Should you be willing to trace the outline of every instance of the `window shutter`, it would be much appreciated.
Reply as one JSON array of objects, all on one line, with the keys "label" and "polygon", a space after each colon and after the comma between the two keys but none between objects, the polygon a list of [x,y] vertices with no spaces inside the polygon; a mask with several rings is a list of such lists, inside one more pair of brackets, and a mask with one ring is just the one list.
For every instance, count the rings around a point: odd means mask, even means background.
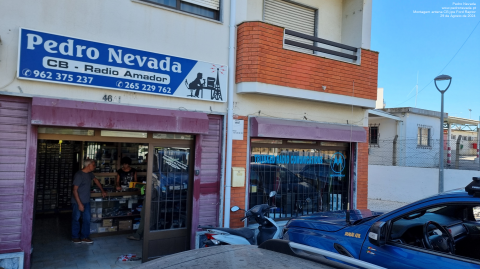
[{"label": "window shutter", "polygon": [[181,1],[186,2],[200,6],[216,10],[219,10],[220,4],[220,0],[183,0]]},{"label": "window shutter", "polygon": [[[268,23],[308,35],[313,36],[315,35],[315,17],[316,11],[313,9],[305,7],[281,0],[264,0],[264,22]],[[310,45],[313,45],[313,41],[311,41],[287,35],[284,37],[290,40],[299,42]],[[313,53],[313,51],[305,49],[298,48],[294,46],[285,45],[285,48],[308,53]]]}]

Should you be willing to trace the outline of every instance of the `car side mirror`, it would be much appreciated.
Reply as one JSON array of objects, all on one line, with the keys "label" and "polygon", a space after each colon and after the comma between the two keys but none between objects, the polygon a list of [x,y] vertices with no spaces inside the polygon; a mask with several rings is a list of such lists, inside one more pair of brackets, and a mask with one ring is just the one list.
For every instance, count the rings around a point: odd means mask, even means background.
[{"label": "car side mirror", "polygon": [[387,239],[386,230],[386,223],[381,221],[378,221],[373,224],[369,230],[368,235],[369,242],[374,245],[380,247],[386,244],[386,237]]},{"label": "car side mirror", "polygon": [[269,197],[273,197],[278,193],[276,191],[272,191],[269,193]]},{"label": "car side mirror", "polygon": [[241,209],[237,206],[233,206],[231,209],[232,212],[236,212],[237,211]]}]

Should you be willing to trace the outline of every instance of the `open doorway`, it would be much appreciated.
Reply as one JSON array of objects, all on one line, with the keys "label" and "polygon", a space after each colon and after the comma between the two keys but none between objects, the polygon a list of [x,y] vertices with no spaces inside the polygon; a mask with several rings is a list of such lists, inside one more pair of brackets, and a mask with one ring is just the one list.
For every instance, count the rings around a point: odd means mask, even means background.
[{"label": "open doorway", "polygon": [[[123,132],[98,130],[85,130],[81,132],[75,129],[43,128],[39,133],[37,144],[37,160],[35,204],[35,217],[33,225],[32,255],[36,257],[33,268],[42,268],[53,266],[62,266],[102,268],[109,268],[113,265],[133,266],[147,260],[171,253],[188,249],[189,236],[191,227],[192,177],[193,148],[194,142],[192,135]],[[97,185],[92,183],[90,195],[90,236],[94,244],[72,244],[72,194],[73,178],[76,172],[82,169],[83,161],[88,159],[95,161],[96,167],[93,172],[107,194],[104,199]],[[136,172],[136,179],[117,184],[117,176],[124,158],[131,159],[130,168]],[[117,260],[119,256],[133,254],[140,260],[126,263]],[[128,236],[134,236],[142,226],[144,231],[142,240],[128,240]],[[175,248],[167,248],[165,242],[173,240]]]}]

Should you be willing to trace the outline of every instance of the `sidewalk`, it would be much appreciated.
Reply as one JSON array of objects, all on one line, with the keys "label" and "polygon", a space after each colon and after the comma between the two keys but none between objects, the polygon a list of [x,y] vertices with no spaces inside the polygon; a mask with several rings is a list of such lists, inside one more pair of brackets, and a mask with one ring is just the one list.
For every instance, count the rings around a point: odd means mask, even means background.
[{"label": "sidewalk", "polygon": [[385,200],[375,199],[368,199],[368,208],[372,211],[382,212],[385,213],[396,209],[408,204],[409,203],[398,202]]}]

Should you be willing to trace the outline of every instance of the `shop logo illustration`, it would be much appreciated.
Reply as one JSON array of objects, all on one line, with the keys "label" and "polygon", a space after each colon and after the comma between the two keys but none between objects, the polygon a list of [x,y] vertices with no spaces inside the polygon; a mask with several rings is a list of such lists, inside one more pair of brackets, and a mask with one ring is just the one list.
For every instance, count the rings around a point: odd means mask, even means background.
[{"label": "shop logo illustration", "polygon": [[345,166],[345,157],[340,152],[336,152],[333,156],[330,162],[330,166],[333,172],[337,174],[341,173],[344,170]]},{"label": "shop logo illustration", "polygon": [[[224,66],[220,66],[212,65],[212,73],[214,73],[216,68],[216,72],[217,76],[216,79],[213,77],[208,77],[206,81],[203,77],[203,73],[197,73],[196,78],[191,82],[189,84],[187,79],[185,79],[185,85],[187,89],[191,91],[187,97],[199,98],[203,99],[203,90],[210,90],[210,100],[223,100],[221,92],[219,75],[221,72],[222,76],[226,70],[225,70]],[[201,96],[200,94],[201,91]]]}]

